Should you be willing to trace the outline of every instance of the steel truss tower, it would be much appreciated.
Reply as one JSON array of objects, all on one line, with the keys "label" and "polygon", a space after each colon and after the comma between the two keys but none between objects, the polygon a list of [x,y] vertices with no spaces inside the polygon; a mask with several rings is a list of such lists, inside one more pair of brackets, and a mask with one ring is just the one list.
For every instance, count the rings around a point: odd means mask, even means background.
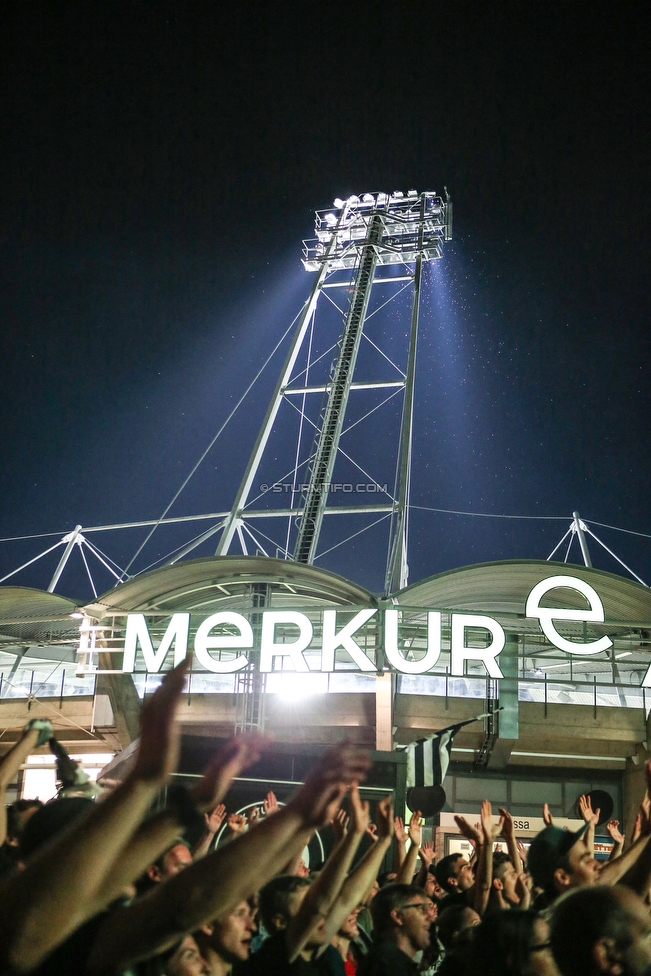
[{"label": "steel truss tower", "polygon": [[[385,586],[388,593],[408,584],[407,545],[415,371],[423,263],[442,258],[443,244],[452,238],[452,206],[448,195],[410,190],[406,195],[401,192],[368,194],[335,201],[333,208],[316,212],[316,239],[304,242],[303,263],[307,271],[317,272],[310,295],[300,312],[291,345],[231,510],[224,523],[216,555],[227,554],[236,536],[246,553],[245,531],[254,542],[256,538],[246,524],[249,519],[285,519],[285,543],[275,549],[278,555],[313,564],[325,515],[379,515],[391,518]],[[355,390],[389,390],[387,400],[402,391],[403,400],[393,493],[386,492],[381,504],[333,504],[332,481],[336,460],[341,454],[369,477],[340,446],[350,395]],[[407,289],[411,289],[411,314],[405,369],[395,364],[380,348],[374,347],[396,370],[396,379],[357,379],[356,366],[374,289],[388,289],[401,284],[379,308]],[[283,402],[291,402],[301,416],[298,438],[290,484],[277,480],[266,486],[269,493],[292,489],[288,508],[252,508],[259,497],[257,481],[272,433],[279,434],[278,414]],[[317,358],[317,312],[326,297],[341,315],[338,341]],[[325,382],[309,384],[310,372],[330,352],[330,372]],[[315,420],[310,418],[306,400],[315,395],[322,395],[322,406]],[[330,296],[330,288],[348,295],[348,306],[342,310]],[[314,430],[309,450],[305,451],[306,429]],[[402,269],[383,270],[387,266],[402,265]],[[306,473],[299,485],[298,470]]]}]

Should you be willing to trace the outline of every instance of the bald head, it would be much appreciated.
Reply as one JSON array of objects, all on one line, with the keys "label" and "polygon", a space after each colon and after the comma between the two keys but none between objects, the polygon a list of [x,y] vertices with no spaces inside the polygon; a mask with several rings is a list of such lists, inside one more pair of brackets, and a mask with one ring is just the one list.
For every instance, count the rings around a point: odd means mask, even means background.
[{"label": "bald head", "polygon": [[551,922],[551,943],[556,962],[563,976],[641,976],[651,964],[651,920],[644,904],[632,891],[622,886],[611,887],[600,886],[574,891],[560,899],[555,907]]}]

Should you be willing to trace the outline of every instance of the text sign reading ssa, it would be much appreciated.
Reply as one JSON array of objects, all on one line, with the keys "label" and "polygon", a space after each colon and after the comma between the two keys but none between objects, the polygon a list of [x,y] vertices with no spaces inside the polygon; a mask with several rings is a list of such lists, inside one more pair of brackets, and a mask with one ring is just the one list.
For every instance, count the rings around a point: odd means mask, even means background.
[{"label": "text sign reading ssa", "polygon": [[[361,609],[346,625],[338,625],[336,608],[322,610],[322,627],[320,672],[335,671],[335,655],[338,650],[345,651],[360,671],[373,672],[378,668],[354,638],[372,618],[383,624],[384,642],[383,651],[391,667],[402,674],[423,674],[435,667],[441,652],[441,611],[427,612],[427,645],[425,655],[418,661],[407,660],[399,636],[399,611],[395,609]],[[536,619],[550,643],[569,654],[594,655],[613,646],[607,635],[589,642],[575,643],[562,637],[556,629],[555,620],[604,622],[603,605],[595,589],[582,579],[566,576],[553,576],[535,584],[526,601],[526,616]],[[213,673],[230,673],[242,670],[250,663],[246,652],[255,646],[252,625],[243,614],[231,611],[218,611],[202,621],[196,632],[193,649],[198,665]],[[490,678],[503,678],[498,659],[505,644],[505,631],[496,620],[484,614],[451,613],[451,676],[463,676],[465,661],[481,662]],[[313,623],[305,613],[292,610],[267,610],[262,612],[260,643],[260,671],[273,671],[276,659],[287,658],[297,673],[310,670],[303,652],[318,649],[312,646],[314,632]],[[123,664],[123,672],[134,672],[137,651],[140,646],[147,672],[158,673],[173,645],[175,664],[187,656],[190,631],[190,613],[178,612],[173,615],[158,648],[154,648],[144,613],[127,614]],[[584,595],[588,609],[552,609],[539,606],[542,599],[549,591],[560,587],[574,589]],[[467,631],[482,629],[487,635],[487,647],[468,647]],[[293,640],[278,640],[278,629],[291,627]],[[212,655],[213,650],[233,652],[229,660],[219,660]],[[226,626],[235,633],[215,633]]]}]

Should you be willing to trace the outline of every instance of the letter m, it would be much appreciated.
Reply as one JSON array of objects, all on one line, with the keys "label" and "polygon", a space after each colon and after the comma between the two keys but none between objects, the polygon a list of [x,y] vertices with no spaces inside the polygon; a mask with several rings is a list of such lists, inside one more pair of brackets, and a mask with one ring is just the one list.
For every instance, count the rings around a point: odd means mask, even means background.
[{"label": "letter m", "polygon": [[127,622],[124,647],[123,672],[133,672],[135,668],[135,660],[138,642],[142,651],[147,673],[158,673],[173,642],[175,643],[174,658],[174,665],[178,664],[186,657],[188,644],[190,617],[190,613],[174,613],[157,650],[155,652],[144,613],[133,613],[127,615]]}]

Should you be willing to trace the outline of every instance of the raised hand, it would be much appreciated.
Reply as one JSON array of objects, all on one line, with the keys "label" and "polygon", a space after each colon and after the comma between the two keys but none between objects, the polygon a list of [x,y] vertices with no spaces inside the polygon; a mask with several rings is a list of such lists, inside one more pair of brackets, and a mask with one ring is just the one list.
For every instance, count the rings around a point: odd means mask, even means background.
[{"label": "raised hand", "polygon": [[335,837],[336,844],[338,843],[347,835],[349,826],[349,817],[343,809],[339,809],[333,819],[331,824]]},{"label": "raised hand", "polygon": [[368,802],[362,800],[359,791],[357,783],[354,783],[350,790],[350,813],[351,829],[362,836],[365,832],[370,822],[370,814]]},{"label": "raised hand", "polygon": [[368,837],[374,842],[378,839],[377,830],[377,825],[374,823],[369,823],[368,827],[367,827],[365,832]]},{"label": "raised hand", "polygon": [[481,825],[484,837],[487,843],[493,843],[502,831],[503,823],[503,818],[501,815],[497,824],[493,824],[492,819],[492,807],[490,801],[484,800],[481,805]]},{"label": "raised hand", "polygon": [[263,802],[263,813],[265,817],[277,812],[279,808],[276,796],[272,791],[269,791],[266,796]]},{"label": "raised hand", "polygon": [[235,813],[233,813],[228,816],[227,825],[230,832],[237,835],[243,834],[246,830],[247,826],[247,821],[245,817]]},{"label": "raised hand", "polygon": [[248,828],[253,825],[258,821],[260,815],[260,811],[258,807],[254,806],[248,811],[246,819]]},{"label": "raised hand", "polygon": [[500,835],[506,842],[509,838],[514,837],[514,825],[512,815],[504,808],[499,807],[499,813],[503,821],[503,825],[501,830]]},{"label": "raised hand", "polygon": [[218,804],[212,811],[204,814],[204,820],[206,831],[214,835],[218,831],[226,816],[226,808],[224,804]]},{"label": "raised hand", "polygon": [[531,877],[525,872],[523,872],[518,875],[515,885],[515,891],[519,898],[519,903],[518,907],[522,910],[528,910],[531,903]]},{"label": "raised hand", "polygon": [[619,820],[610,820],[605,824],[606,830],[615,844],[624,844],[624,837],[619,829]]},{"label": "raised hand", "polygon": [[435,857],[435,850],[433,842],[427,841],[420,846],[419,854],[423,863],[429,868]]},{"label": "raised hand", "polygon": [[581,795],[579,798],[579,810],[582,818],[585,822],[596,826],[600,814],[600,810],[593,811],[589,795]]},{"label": "raised hand", "polygon": [[387,797],[378,802],[376,809],[377,829],[377,839],[382,840],[393,837],[394,832],[394,827],[395,821],[393,817],[393,806],[391,796]]},{"label": "raised hand", "polygon": [[162,682],[152,696],[147,698],[141,713],[139,746],[133,774],[135,778],[149,782],[164,784],[177,767],[179,752],[179,732],[175,717],[176,709],[182,694],[189,661],[186,659],[172,670],[166,673]]},{"label": "raised hand", "polygon": [[553,826],[553,819],[549,807],[548,803],[544,803],[542,812],[543,820],[546,826]]},{"label": "raised hand", "polygon": [[399,817],[394,817],[394,833],[396,840],[399,844],[406,844],[408,836],[407,830],[405,828],[403,820]]},{"label": "raised hand", "polygon": [[473,846],[477,847],[481,846],[483,839],[482,835],[479,830],[462,817],[455,815],[454,819],[460,831],[470,842]]},{"label": "raised hand", "polygon": [[234,778],[241,774],[241,772],[259,760],[261,751],[268,742],[265,738],[255,734],[248,734],[233,738],[218,750],[208,765],[201,780],[190,791],[194,804],[204,812],[214,809],[226,794]]},{"label": "raised hand", "polygon": [[291,802],[293,808],[298,810],[306,826],[320,827],[333,820],[348,786],[353,782],[364,780],[371,764],[367,751],[351,745],[349,742],[344,742],[328,752],[309,773],[303,785]]},{"label": "raised hand", "polygon": [[421,811],[414,811],[410,820],[408,831],[409,837],[412,843],[418,848],[421,846],[422,840],[422,836]]}]

